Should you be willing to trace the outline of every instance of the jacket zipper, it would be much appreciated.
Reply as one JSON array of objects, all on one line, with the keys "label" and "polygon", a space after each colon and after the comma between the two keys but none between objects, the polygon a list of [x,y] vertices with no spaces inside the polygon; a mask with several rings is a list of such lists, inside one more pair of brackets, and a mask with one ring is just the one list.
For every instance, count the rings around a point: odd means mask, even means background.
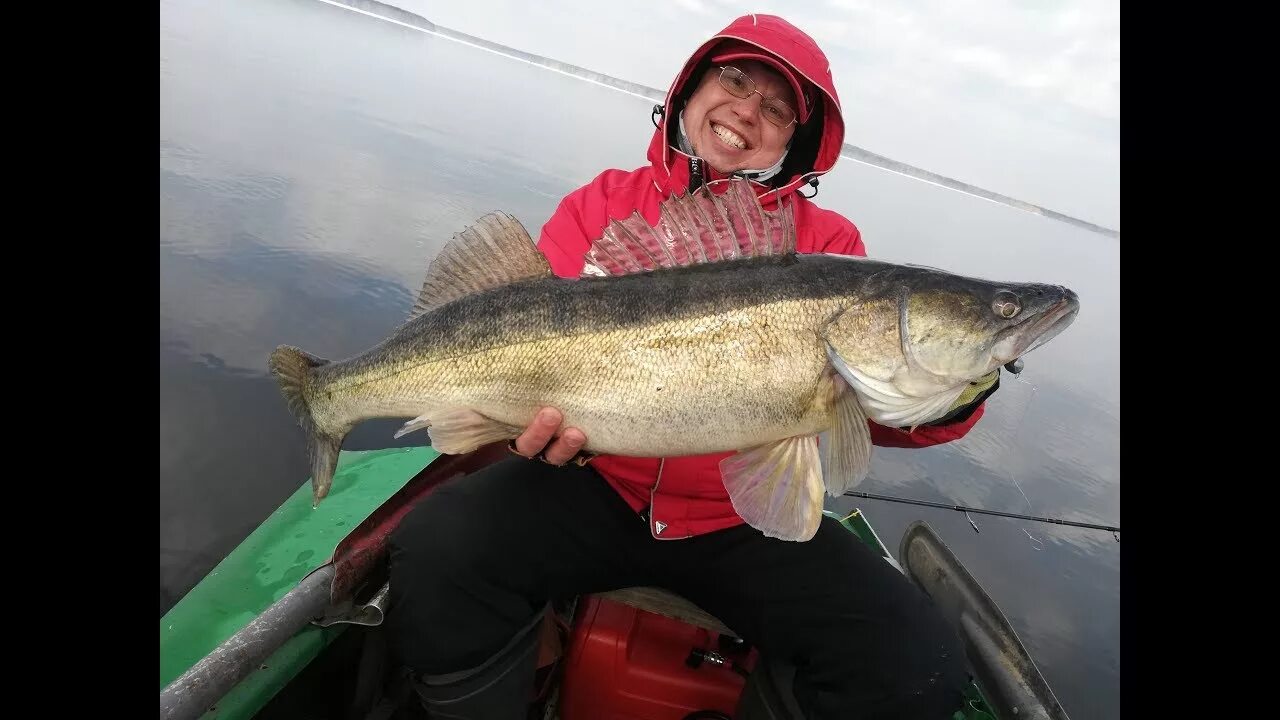
[{"label": "jacket zipper", "polygon": [[[649,527],[651,535],[654,539],[663,540],[678,540],[692,537],[692,534],[687,534],[679,537],[671,536],[661,536],[661,531],[656,527],[661,521],[652,517],[652,511],[654,504],[654,499],[658,488],[660,484],[665,465],[665,458],[661,458],[657,478],[654,485],[651,489],[649,506],[640,514],[646,521]],[[667,529],[668,526],[664,524],[663,530]]]}]

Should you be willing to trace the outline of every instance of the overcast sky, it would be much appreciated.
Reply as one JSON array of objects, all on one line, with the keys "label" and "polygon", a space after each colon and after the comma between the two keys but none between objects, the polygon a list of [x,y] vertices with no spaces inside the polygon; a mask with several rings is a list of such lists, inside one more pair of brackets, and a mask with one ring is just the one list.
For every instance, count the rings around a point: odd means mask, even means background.
[{"label": "overcast sky", "polygon": [[847,142],[919,167],[1116,229],[1120,227],[1119,168],[1119,5],[1105,0],[1070,0],[1066,2],[1014,2],[1010,0],[921,0],[909,2],[822,0],[788,4],[764,0],[749,6],[729,0],[676,0],[608,2],[597,0],[469,0],[447,4],[422,0],[388,0],[438,24],[534,53],[665,90],[691,51],[735,17],[750,11],[782,15],[815,38],[828,56],[846,115]]}]

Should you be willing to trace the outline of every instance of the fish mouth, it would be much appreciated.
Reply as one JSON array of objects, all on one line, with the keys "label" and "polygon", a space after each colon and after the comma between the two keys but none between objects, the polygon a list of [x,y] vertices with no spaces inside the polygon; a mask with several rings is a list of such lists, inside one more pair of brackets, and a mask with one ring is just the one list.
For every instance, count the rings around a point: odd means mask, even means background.
[{"label": "fish mouth", "polygon": [[1028,353],[1051,340],[1072,324],[1079,312],[1079,299],[1073,291],[1064,289],[1064,297],[1037,316],[1006,330],[1001,339],[995,346],[992,354],[1000,364],[1006,364]]}]

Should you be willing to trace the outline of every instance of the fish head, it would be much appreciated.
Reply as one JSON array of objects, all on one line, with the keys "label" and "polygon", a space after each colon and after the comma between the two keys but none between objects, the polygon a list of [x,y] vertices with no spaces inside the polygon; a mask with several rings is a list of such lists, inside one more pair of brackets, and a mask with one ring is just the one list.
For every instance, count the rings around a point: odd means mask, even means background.
[{"label": "fish head", "polygon": [[1063,286],[1037,283],[1005,283],[964,277],[913,266],[889,279],[873,300],[849,307],[833,324],[828,336],[828,354],[835,369],[858,394],[871,420],[896,428],[916,425],[942,417],[969,384],[1046,343],[1070,326],[1080,311],[1077,293]]},{"label": "fish head", "polygon": [[1079,311],[1079,299],[1075,292],[1063,286],[1031,283],[1013,284],[958,278],[939,287],[904,290],[904,298],[899,304],[899,332],[902,348],[904,374],[921,383],[934,382],[949,384],[973,381],[1045,344],[1072,324]]}]

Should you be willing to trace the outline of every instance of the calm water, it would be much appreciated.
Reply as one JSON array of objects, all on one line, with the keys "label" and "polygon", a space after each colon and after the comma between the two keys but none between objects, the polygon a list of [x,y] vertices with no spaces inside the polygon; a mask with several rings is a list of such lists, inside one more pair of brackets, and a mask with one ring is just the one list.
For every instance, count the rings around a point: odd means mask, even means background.
[{"label": "calm water", "polygon": [[[161,3],[160,270],[160,609],[161,615],[308,477],[302,438],[264,367],[269,350],[284,342],[336,359],[363,351],[403,322],[428,261],[454,233],[495,208],[513,213],[534,235],[564,195],[608,167],[640,167],[652,129],[645,101],[310,0]],[[817,203],[840,211],[860,225],[871,255],[989,277],[1056,282],[1072,286],[1083,300],[1080,318],[1068,332],[1029,356],[1021,379],[1007,376],[979,426],[960,443],[919,451],[877,448],[866,491],[1112,524],[1120,521],[1119,247],[1115,240],[844,160],[822,183]],[[977,534],[962,513],[858,500],[890,548],[915,518],[930,522],[1001,605],[1073,718],[1119,718],[1119,612],[1120,544],[1109,534],[976,515]],[[420,437],[391,440],[397,420],[358,427],[344,446],[350,449],[421,443]]]}]

